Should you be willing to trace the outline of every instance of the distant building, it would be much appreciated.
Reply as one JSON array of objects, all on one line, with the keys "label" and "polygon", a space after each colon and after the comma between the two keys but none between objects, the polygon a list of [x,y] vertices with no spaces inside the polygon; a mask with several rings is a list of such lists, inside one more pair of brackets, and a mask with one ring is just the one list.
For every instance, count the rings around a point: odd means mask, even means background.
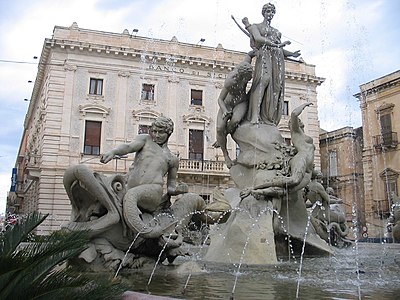
[{"label": "distant building", "polygon": [[367,83],[360,86],[360,93],[354,95],[360,102],[363,126],[359,128],[346,127],[329,132],[322,131],[320,135],[321,169],[324,175],[324,185],[333,188],[337,196],[345,201],[347,219],[352,222],[357,221],[360,231],[359,233],[372,238],[391,236],[387,231],[387,219],[391,212],[391,206],[390,193],[398,194],[398,179],[400,172],[400,155],[398,145],[398,133],[400,126],[397,121],[400,117],[400,70]]},{"label": "distant building", "polygon": [[343,200],[346,211],[346,218],[349,223],[354,223],[356,220],[360,229],[365,224],[364,211],[364,201],[363,176],[362,153],[363,144],[362,127],[354,129],[351,127],[345,127],[340,129],[328,132],[322,131],[320,135],[321,170],[324,176],[324,186],[333,188],[335,196]]},{"label": "distant building", "polygon": [[[138,133],[147,132],[149,126],[156,117],[163,115],[171,117],[176,125],[169,142],[170,150],[180,156],[179,180],[189,184],[189,190],[203,196],[207,201],[211,199],[212,190],[217,186],[224,188],[233,186],[228,170],[224,164],[221,151],[212,147],[216,137],[217,99],[227,75],[246,53],[224,49],[220,44],[216,48],[179,42],[174,36],[170,41],[147,38],[129,34],[126,29],[122,34],[83,29],[75,23],[70,27],[55,27],[52,37],[45,40],[38,67],[38,72],[24,125],[24,130],[16,163],[18,172],[16,191],[10,194],[8,206],[21,214],[37,210],[51,215],[40,228],[42,233],[58,229],[61,223],[70,220],[70,204],[62,183],[63,172],[71,165],[85,164],[94,170],[106,174],[127,172],[133,161],[133,155],[102,165],[98,156],[120,144],[132,141]],[[301,116],[307,132],[314,140],[316,147],[315,165],[320,168],[319,147],[319,126],[316,89],[324,80],[315,76],[315,66],[300,62],[288,60],[286,64],[286,87],[284,115],[279,126],[285,139],[290,143],[290,134],[287,124],[290,110],[307,101],[314,103]],[[237,145],[229,137],[228,146],[231,157],[236,158]]]},{"label": "distant building", "polygon": [[363,131],[363,154],[362,159],[364,178],[364,195],[366,224],[368,228],[369,236],[376,237],[383,237],[386,233],[387,218],[390,214],[391,210],[391,206],[390,193],[399,194],[398,188],[400,169],[400,151],[398,145],[398,133],[400,130],[400,124],[398,121],[400,118],[400,71],[395,72],[361,85],[360,90],[355,96],[359,100],[362,113]]}]

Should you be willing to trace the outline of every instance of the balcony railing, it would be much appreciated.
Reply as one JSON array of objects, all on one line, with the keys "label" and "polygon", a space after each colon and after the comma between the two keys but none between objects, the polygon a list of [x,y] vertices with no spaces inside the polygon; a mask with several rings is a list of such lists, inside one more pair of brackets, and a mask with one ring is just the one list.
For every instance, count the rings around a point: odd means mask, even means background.
[{"label": "balcony railing", "polygon": [[374,200],[373,209],[374,213],[381,217],[387,217],[390,215],[390,211],[389,204],[388,200]]},{"label": "balcony railing", "polygon": [[373,137],[374,143],[374,147],[377,148],[394,148],[398,145],[398,141],[397,132],[385,132],[381,134]]},{"label": "balcony railing", "polygon": [[225,165],[224,161],[201,160],[180,159],[179,166],[179,171],[187,173],[188,172],[194,172],[192,173],[202,172],[213,173],[219,175],[227,175],[229,172],[226,166]]}]

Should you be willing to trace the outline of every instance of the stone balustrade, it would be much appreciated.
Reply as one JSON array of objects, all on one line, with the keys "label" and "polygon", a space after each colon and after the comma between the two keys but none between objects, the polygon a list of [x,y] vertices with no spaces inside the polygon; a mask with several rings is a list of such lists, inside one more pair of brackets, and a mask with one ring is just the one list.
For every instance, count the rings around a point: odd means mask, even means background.
[{"label": "stone balustrade", "polygon": [[212,173],[218,175],[227,175],[229,172],[224,162],[224,161],[202,160],[201,160],[180,159],[179,166],[179,172],[183,172],[186,173],[191,172],[195,173],[200,172]]}]

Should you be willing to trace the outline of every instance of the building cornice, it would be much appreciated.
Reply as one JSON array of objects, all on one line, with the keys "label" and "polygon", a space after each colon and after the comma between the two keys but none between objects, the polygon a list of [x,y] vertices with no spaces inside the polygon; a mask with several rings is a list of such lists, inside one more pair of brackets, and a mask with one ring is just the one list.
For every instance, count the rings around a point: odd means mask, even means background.
[{"label": "building cornice", "polygon": [[50,45],[48,44],[48,40],[46,39],[43,46],[42,51],[38,65],[38,70],[37,74],[29,104],[28,111],[25,117],[24,123],[24,127],[25,129],[29,127],[29,124],[33,115],[33,111],[36,106],[38,106],[37,102],[39,101],[40,92],[42,87],[45,75],[45,70],[48,64],[49,55],[50,51]]},{"label": "building cornice", "polygon": [[[190,56],[186,56],[165,52],[159,52],[134,48],[116,47],[99,44],[86,43],[64,40],[48,39],[47,43],[52,48],[58,47],[61,49],[68,51],[90,52],[99,55],[104,54],[113,56],[117,56],[136,59],[140,62],[149,64],[160,65],[175,66],[175,65],[209,69],[215,71],[229,73],[238,62],[242,59],[245,54],[244,52],[236,52],[237,57],[233,60],[227,61],[209,59]],[[323,83],[325,79],[311,74],[307,74],[300,72],[286,71],[285,76],[286,80],[307,82],[319,85]],[[301,62],[296,63],[303,64]]]},{"label": "building cornice", "polygon": [[[179,42],[175,36],[170,40],[157,39],[132,35],[126,29],[121,33],[115,33],[79,28],[75,22],[71,27],[67,27],[55,26],[52,39],[48,40],[53,48],[59,46],[61,49],[87,51],[102,54],[133,58],[149,63],[163,63],[167,65],[178,64],[201,68],[211,68],[220,72],[230,72],[244,57],[247,52],[226,49],[220,44],[216,47],[212,47]],[[302,60],[298,61],[287,59],[286,78],[299,81],[306,81],[320,85],[324,82],[324,78],[318,77],[314,74],[315,66],[306,63]],[[300,72],[288,71],[294,63],[294,69]]]},{"label": "building cornice", "polygon": [[361,100],[369,95],[378,93],[396,86],[400,86],[400,71],[396,71],[388,75],[370,82],[362,85],[360,85],[360,92],[352,96],[358,98],[356,99]]},{"label": "building cornice", "polygon": [[285,79],[299,81],[303,81],[318,84],[316,85],[321,85],[325,80],[325,78],[314,76],[316,75],[312,75],[301,73],[286,71],[285,74]]},{"label": "building cornice", "polygon": [[320,133],[319,140],[320,138],[320,143],[330,143],[334,141],[341,140],[346,138],[350,138],[355,139],[357,138],[356,130],[352,127],[347,126],[343,128],[329,132],[325,132],[321,134]]}]

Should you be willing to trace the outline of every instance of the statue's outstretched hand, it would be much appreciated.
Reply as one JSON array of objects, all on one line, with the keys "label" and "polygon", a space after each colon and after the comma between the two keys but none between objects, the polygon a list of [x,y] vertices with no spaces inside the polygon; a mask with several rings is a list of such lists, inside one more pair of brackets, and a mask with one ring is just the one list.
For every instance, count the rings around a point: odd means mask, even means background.
[{"label": "statue's outstretched hand", "polygon": [[100,161],[100,162],[104,163],[104,164],[109,162],[110,161],[114,158],[114,154],[112,152],[108,152],[106,153],[102,155],[101,154]]},{"label": "statue's outstretched hand", "polygon": [[281,48],[285,47],[286,46],[291,44],[291,42],[290,41],[286,41],[284,42],[279,44],[278,47]]},{"label": "statue's outstretched hand", "polygon": [[300,106],[302,109],[302,110],[306,107],[311,106],[314,104],[312,102],[308,102],[306,103],[305,103]]},{"label": "statue's outstretched hand", "polygon": [[248,26],[250,26],[250,25],[249,21],[247,17],[245,17],[242,19],[242,23],[247,27]]},{"label": "statue's outstretched hand", "polygon": [[242,200],[243,199],[250,195],[252,193],[252,189],[250,188],[246,188],[244,189],[240,192],[240,196]]},{"label": "statue's outstretched hand", "polygon": [[313,105],[313,103],[309,102],[305,103],[304,103],[297,107],[292,111],[292,116],[299,116],[306,107]]},{"label": "statue's outstretched hand", "polygon": [[299,57],[301,55],[300,50],[296,50],[298,51],[293,52],[291,56],[295,57]]}]

